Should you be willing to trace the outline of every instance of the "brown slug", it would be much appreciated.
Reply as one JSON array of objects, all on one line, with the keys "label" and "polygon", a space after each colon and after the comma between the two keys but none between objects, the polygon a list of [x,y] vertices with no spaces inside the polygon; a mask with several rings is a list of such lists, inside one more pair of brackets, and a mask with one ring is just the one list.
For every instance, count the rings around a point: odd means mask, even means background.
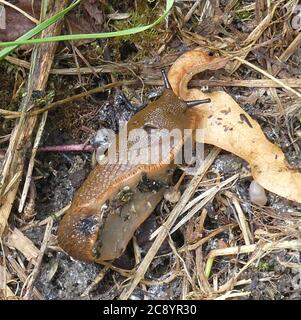
[{"label": "brown slug", "polygon": [[[155,164],[134,164],[128,160],[120,164],[119,141],[119,134],[116,140],[116,144],[111,146],[108,151],[112,148],[117,149],[115,163],[108,162],[96,165],[75,195],[71,205],[60,223],[58,233],[58,240],[60,247],[76,259],[85,261],[104,262],[116,259],[124,252],[128,243],[136,230],[151,213],[162,198],[166,188],[170,183],[171,176],[170,169],[175,166],[174,160],[184,143],[183,139],[173,144],[167,156],[171,162],[163,158]],[[157,100],[151,103],[132,117],[127,124],[127,135],[135,129],[144,129],[147,134],[139,150],[132,148],[134,143],[129,142],[127,158],[134,157],[137,151],[146,152],[150,149],[151,145],[150,139],[151,129],[165,129],[170,131],[177,127],[182,132],[193,127],[191,117],[187,116],[187,108],[211,101],[207,99],[186,102],[179,99],[172,90],[166,75],[162,71],[165,87],[163,95]]]}]

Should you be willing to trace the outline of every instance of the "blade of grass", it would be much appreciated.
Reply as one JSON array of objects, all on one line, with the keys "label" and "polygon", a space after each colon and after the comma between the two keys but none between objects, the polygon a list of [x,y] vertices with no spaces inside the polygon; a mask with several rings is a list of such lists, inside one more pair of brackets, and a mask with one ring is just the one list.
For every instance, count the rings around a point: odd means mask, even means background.
[{"label": "blade of grass", "polygon": [[[116,37],[129,35],[139,33],[144,31],[153,27],[162,21],[168,14],[174,4],[174,0],[166,0],[166,6],[165,10],[161,16],[157,20],[150,24],[145,26],[141,26],[135,27],[129,29],[118,31],[101,33],[83,34],[64,35],[52,37],[45,38],[33,39],[27,40],[31,37],[24,37],[25,35],[21,37],[15,41],[11,42],[4,42],[0,43],[0,47],[7,46],[13,46],[29,44],[35,44],[48,42],[63,41],[74,41],[86,39],[96,39]],[[2,57],[2,54],[3,49],[0,53],[0,61]],[[30,31],[31,33],[35,28]]]},{"label": "blade of grass", "polygon": [[51,25],[60,19],[68,12],[80,3],[81,0],[77,0],[73,2],[68,7],[46,20],[39,24],[35,27],[20,37],[15,41],[11,42],[0,42],[0,46],[6,46],[6,48],[2,49],[0,52],[0,60],[7,56],[9,54],[17,48],[20,44],[25,44],[23,43],[19,43],[19,41],[23,41],[23,42],[37,35],[49,26]]}]

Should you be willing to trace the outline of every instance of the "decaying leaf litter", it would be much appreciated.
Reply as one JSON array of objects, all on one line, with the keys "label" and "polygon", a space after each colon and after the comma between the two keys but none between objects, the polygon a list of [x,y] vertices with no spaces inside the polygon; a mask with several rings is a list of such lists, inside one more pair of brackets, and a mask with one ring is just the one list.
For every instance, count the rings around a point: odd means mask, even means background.
[{"label": "decaying leaf litter", "polygon": [[[248,164],[232,154],[206,145],[206,167],[197,177],[186,176],[180,186],[182,196],[177,205],[163,201],[137,233],[128,251],[116,264],[103,267],[72,260],[57,248],[56,235],[57,221],[91,167],[93,160],[88,152],[75,153],[64,152],[64,146],[96,143],[95,132],[103,126],[115,127],[112,119],[129,118],[134,111],[121,104],[120,92],[114,88],[118,85],[138,110],[161,91],[160,69],[171,65],[183,52],[199,47],[211,54],[233,60],[225,68],[200,74],[191,84],[203,90],[204,94],[221,90],[231,95],[244,110],[259,123],[267,138],[283,150],[289,164],[296,170],[300,170],[300,119],[298,82],[300,73],[298,66],[301,36],[291,26],[295,1],[272,1],[268,8],[260,1],[198,1],[195,6],[191,1],[177,1],[168,20],[153,30],[124,39],[113,39],[86,43],[65,43],[58,46],[50,72],[46,92],[55,91],[54,102],[109,83],[109,91],[51,107],[47,119],[38,118],[37,128],[45,125],[44,130],[35,130],[32,139],[44,146],[55,145],[56,151],[49,153],[37,153],[35,160],[30,159],[34,142],[25,158],[24,178],[20,186],[8,225],[1,242],[2,252],[0,283],[4,297],[46,299],[90,298],[94,299],[125,298],[175,299],[179,298],[200,299],[300,299],[300,205],[268,192],[268,205],[261,207],[250,203],[248,189],[252,178]],[[1,152],[3,158],[16,121],[18,107],[21,102],[30,65],[31,47],[20,49],[1,63],[1,110],[6,110],[1,129]],[[139,5],[128,1],[120,5],[113,1],[108,1],[111,6],[101,6],[95,17],[88,8],[95,7],[95,1],[85,1],[76,16],[88,15],[92,22],[99,21],[99,31],[122,29],[138,23],[139,11],[160,15],[164,2]],[[162,239],[163,245],[158,242],[153,244],[147,239],[155,234],[162,237],[162,229],[157,230],[164,221],[181,214],[190,205],[192,218],[186,221],[173,233],[173,227],[180,223],[186,212],[171,226],[171,235],[166,234]],[[28,163],[34,164],[24,207],[20,207]],[[70,32],[72,23],[65,22],[62,32]],[[141,24],[152,21],[146,13]],[[40,107],[50,105],[52,98]],[[118,11],[117,18],[111,15]]]}]

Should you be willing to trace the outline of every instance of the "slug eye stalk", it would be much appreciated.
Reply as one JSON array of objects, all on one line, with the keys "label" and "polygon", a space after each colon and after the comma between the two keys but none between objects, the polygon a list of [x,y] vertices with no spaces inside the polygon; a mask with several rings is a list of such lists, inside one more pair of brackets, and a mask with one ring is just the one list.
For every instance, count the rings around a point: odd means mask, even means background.
[{"label": "slug eye stalk", "polygon": [[209,99],[197,100],[189,101],[185,101],[187,107],[190,108],[196,106],[200,104],[210,103],[211,101],[211,99],[207,98]]},{"label": "slug eye stalk", "polygon": [[171,87],[170,83],[166,74],[166,72],[163,68],[161,71],[164,84],[165,88],[167,89],[171,89]]},{"label": "slug eye stalk", "polygon": [[[188,108],[193,107],[200,104],[210,103],[211,101],[211,99],[204,99],[202,100],[186,101],[185,103]],[[164,84],[165,88],[167,89],[171,89],[171,86],[169,81],[165,70],[163,68],[161,71]]]}]

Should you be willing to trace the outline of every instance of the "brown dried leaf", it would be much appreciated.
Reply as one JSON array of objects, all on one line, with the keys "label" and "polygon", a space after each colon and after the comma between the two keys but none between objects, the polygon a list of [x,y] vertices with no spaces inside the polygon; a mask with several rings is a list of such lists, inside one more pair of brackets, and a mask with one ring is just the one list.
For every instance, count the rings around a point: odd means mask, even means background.
[{"label": "brown dried leaf", "polygon": [[[22,35],[31,29],[36,25],[21,13],[10,7],[5,6],[6,18],[6,29],[0,31],[0,41],[11,41],[15,40]],[[34,1],[28,0],[19,0],[15,5],[22,10],[29,14],[33,17],[39,19],[41,1],[39,0]]]},{"label": "brown dried leaf", "polygon": [[195,49],[182,55],[174,64],[169,71],[169,80],[174,91],[182,100],[193,100],[211,98],[211,104],[205,104],[190,110],[191,116],[196,119],[196,128],[204,129],[204,141],[199,141],[217,146],[234,154],[244,159],[249,162],[254,179],[263,187],[268,190],[288,199],[301,203],[301,173],[297,170],[292,168],[287,162],[281,149],[267,140],[258,123],[247,114],[234,100],[231,96],[224,92],[220,91],[205,93],[197,89],[188,89],[187,84],[194,75],[205,70],[216,70],[225,66],[227,60],[223,58],[215,57],[210,56],[199,49]]},{"label": "brown dried leaf", "polygon": [[5,244],[10,247],[14,248],[21,252],[26,258],[28,261],[32,261],[34,263],[39,254],[39,249],[35,246],[31,240],[24,235],[21,231],[16,228],[11,232],[10,232],[6,239]]},{"label": "brown dried leaf", "polygon": [[[79,33],[77,34],[88,33],[101,32],[104,19],[101,7],[103,4],[95,0],[83,0],[79,9],[72,10],[67,16],[69,22],[71,27],[71,34]],[[36,25],[21,13],[10,7],[5,6],[6,18],[6,29],[0,31],[0,41],[13,41],[34,27]],[[19,8],[33,17],[39,19],[40,14],[41,0],[19,0],[15,5]],[[84,43],[91,42],[91,40],[77,41],[77,45]]]},{"label": "brown dried leaf", "polygon": [[104,21],[103,13],[100,7],[100,1],[98,0],[85,0],[83,3],[83,5],[88,14],[94,19],[97,24],[102,25],[102,24]]}]

